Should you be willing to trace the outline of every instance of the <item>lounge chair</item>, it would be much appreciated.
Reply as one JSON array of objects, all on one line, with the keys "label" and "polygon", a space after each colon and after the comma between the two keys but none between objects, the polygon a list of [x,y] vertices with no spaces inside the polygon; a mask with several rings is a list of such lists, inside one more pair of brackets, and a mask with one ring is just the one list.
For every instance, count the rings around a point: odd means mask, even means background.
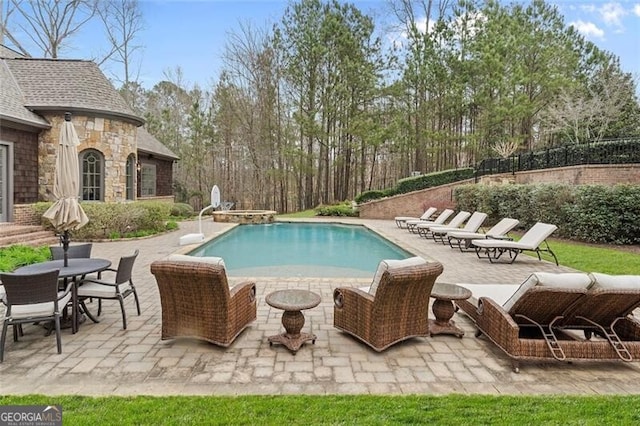
[{"label": "lounge chair", "polygon": [[487,217],[486,213],[479,212],[475,211],[469,218],[469,219],[463,228],[444,226],[440,227],[436,227],[430,228],[431,234],[435,242],[440,242],[445,245],[445,239],[449,232],[457,232],[455,231],[463,232],[474,233],[480,228]]},{"label": "lounge chair", "polygon": [[508,233],[520,223],[517,219],[507,218],[503,218],[485,233],[471,232],[467,232],[463,230],[452,231],[447,233],[447,239],[451,248],[457,247],[463,252],[471,246],[471,241],[475,239],[484,239],[488,238],[499,239],[508,239]]},{"label": "lounge chair", "polygon": [[[477,336],[484,336],[495,344],[511,358],[514,371],[518,372],[520,361],[529,360],[534,361],[551,360],[568,361],[587,360],[608,361],[619,360],[628,361],[637,359],[640,354],[640,323],[628,313],[638,298],[639,288],[614,289],[620,293],[635,294],[633,303],[624,302],[622,296],[600,308],[595,307],[602,302],[603,290],[597,286],[590,274],[582,273],[537,273],[530,276],[518,289],[507,302],[501,305],[491,297],[476,293],[477,302],[473,299],[455,302],[460,309],[469,316],[478,328]],[[614,317],[620,318],[608,327],[614,329],[618,339],[599,338],[590,340],[582,338],[574,330],[589,327],[597,320],[609,321]],[[590,320],[582,325],[576,321],[576,313],[582,313]],[[605,319],[597,312],[586,312],[587,308],[607,312]]]},{"label": "lounge chair", "polygon": [[[532,251],[536,253],[540,261],[541,259],[540,252],[548,252],[554,259],[557,266],[559,264],[556,256],[550,248],[546,240],[557,228],[555,225],[538,222],[524,234],[518,242],[499,239],[483,239],[472,240],[471,243],[475,248],[476,253],[479,258],[486,257],[493,263],[501,257],[504,253],[508,253],[511,259],[510,263],[513,263],[519,254],[525,251]],[[546,248],[539,248],[544,243]]]},{"label": "lounge chair", "polygon": [[413,233],[417,233],[415,226],[418,224],[442,224],[455,212],[451,209],[445,209],[433,220],[426,221],[420,220],[412,220],[406,221],[406,225],[408,230]]},{"label": "lounge chair", "polygon": [[[593,272],[590,276],[593,282],[585,298],[570,311],[567,316],[559,322],[558,327],[563,329],[582,330],[586,339],[591,339],[594,334],[606,340],[617,353],[620,358],[625,361],[632,361],[633,357],[625,342],[629,337],[629,332],[633,333],[633,325],[629,323],[630,316],[634,310],[640,306],[640,276],[627,275],[615,276]],[[640,340],[640,336],[635,336],[635,340]]]},{"label": "lounge chair", "polygon": [[155,277],[159,289],[162,312],[162,340],[181,337],[200,339],[224,347],[230,346],[238,335],[257,317],[256,293],[255,281],[246,281],[229,288],[223,259],[214,257],[196,257],[181,255],[172,255],[168,259],[155,261],[151,265],[151,272]]},{"label": "lounge chair", "polygon": [[352,335],[379,352],[398,342],[414,337],[429,335],[428,307],[431,291],[436,279],[443,271],[442,264],[435,262],[428,263],[423,259],[417,257],[398,261],[381,261],[371,285],[367,288],[357,288],[343,287],[334,289],[334,327]]},{"label": "lounge chair", "polygon": [[438,209],[434,207],[429,207],[420,217],[398,216],[394,218],[397,226],[402,229],[402,228],[406,227],[406,222],[409,221],[423,220],[426,221],[430,219],[437,210]]},{"label": "lounge chair", "polygon": [[471,215],[471,213],[464,211],[460,211],[452,218],[450,222],[446,224],[440,223],[419,223],[414,226],[418,234],[423,237],[428,238],[431,233],[431,229],[436,228],[446,227],[452,229],[458,229]]}]

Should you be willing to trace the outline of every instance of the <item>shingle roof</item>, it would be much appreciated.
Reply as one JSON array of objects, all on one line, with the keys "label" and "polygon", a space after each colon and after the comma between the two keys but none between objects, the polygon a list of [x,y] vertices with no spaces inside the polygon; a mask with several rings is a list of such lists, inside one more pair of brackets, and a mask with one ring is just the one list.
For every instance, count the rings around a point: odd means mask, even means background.
[{"label": "shingle roof", "polygon": [[180,158],[173,153],[173,152],[159,141],[153,136],[143,127],[138,128],[137,140],[138,150],[160,156],[176,160]]},{"label": "shingle roof", "polygon": [[8,68],[5,61],[0,59],[0,89],[1,93],[0,100],[0,121],[11,122],[31,126],[38,128],[49,128],[50,124],[45,119],[25,108],[25,101],[22,93],[17,83]]},{"label": "shingle roof", "polygon": [[25,57],[24,55],[12,49],[0,44],[0,58],[18,58]]},{"label": "shingle roof", "polygon": [[133,112],[94,62],[81,60],[18,58],[6,58],[4,61],[13,75],[22,92],[24,100],[24,106],[34,111],[58,110],[99,113],[124,119],[139,125],[143,124],[144,120]]}]

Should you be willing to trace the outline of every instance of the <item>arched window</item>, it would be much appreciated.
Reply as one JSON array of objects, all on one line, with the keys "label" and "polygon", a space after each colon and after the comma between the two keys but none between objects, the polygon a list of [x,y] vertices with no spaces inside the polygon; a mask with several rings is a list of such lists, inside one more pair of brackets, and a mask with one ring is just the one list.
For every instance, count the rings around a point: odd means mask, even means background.
[{"label": "arched window", "polygon": [[90,149],[80,153],[79,158],[81,170],[81,196],[83,201],[103,201],[104,197],[104,156],[98,151]]},{"label": "arched window", "polygon": [[136,157],[132,154],[128,156],[126,166],[126,200],[134,200],[135,189],[134,184],[134,178],[136,171]]}]

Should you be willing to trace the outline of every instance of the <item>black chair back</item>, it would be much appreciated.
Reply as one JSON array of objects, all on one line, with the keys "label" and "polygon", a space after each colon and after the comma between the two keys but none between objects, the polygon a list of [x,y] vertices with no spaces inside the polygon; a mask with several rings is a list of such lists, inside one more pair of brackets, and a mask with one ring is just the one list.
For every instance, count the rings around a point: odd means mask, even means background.
[{"label": "black chair back", "polygon": [[118,267],[116,275],[116,284],[121,284],[130,280],[132,276],[132,269],[137,256],[139,254],[139,250],[136,249],[133,255],[121,257]]},{"label": "black chair back", "polygon": [[5,295],[7,306],[16,305],[22,305],[51,302],[57,302],[58,296],[58,283],[59,271],[58,269],[41,273],[33,274],[24,274],[0,273],[0,279],[5,289]]},{"label": "black chair back", "polygon": [[[71,245],[68,248],[67,254],[68,258],[90,258],[91,254],[92,244],[90,243],[83,244]],[[63,247],[59,246],[49,246],[51,254],[53,260],[62,260],[64,257],[64,251]]]}]

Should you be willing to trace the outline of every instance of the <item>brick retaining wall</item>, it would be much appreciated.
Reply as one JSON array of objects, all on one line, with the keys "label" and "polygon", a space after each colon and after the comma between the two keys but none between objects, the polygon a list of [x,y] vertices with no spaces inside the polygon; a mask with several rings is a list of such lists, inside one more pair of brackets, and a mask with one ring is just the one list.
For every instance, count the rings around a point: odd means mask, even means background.
[{"label": "brick retaining wall", "polygon": [[[558,168],[518,172],[483,176],[479,179],[479,183],[486,184],[509,184],[564,183],[575,185],[601,184],[605,185],[624,184],[640,184],[640,165],[635,164],[627,165],[581,165]],[[358,206],[360,217],[368,219],[392,219],[396,216],[420,216],[426,208],[433,206],[439,209],[448,208],[455,208],[455,201],[453,197],[453,192],[456,186],[473,183],[473,179],[450,184],[373,201]]]}]

